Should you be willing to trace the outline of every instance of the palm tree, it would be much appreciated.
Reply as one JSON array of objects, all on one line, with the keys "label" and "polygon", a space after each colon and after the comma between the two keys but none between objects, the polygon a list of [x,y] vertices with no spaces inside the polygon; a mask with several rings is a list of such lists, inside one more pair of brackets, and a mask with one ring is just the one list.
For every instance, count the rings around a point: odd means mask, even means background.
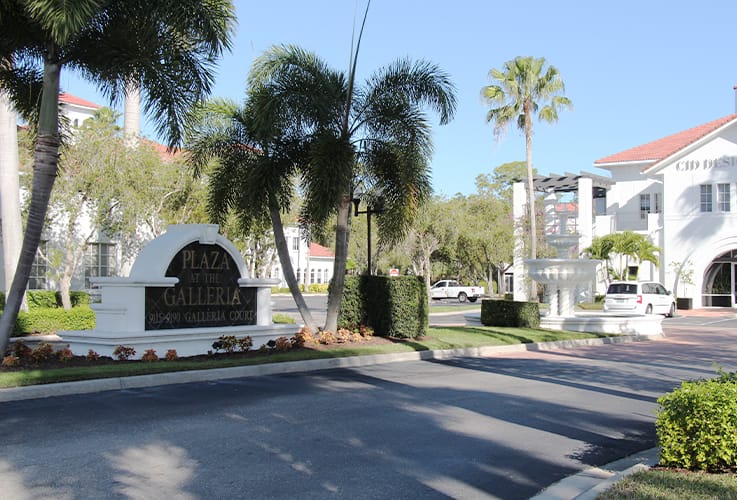
[{"label": "palm tree", "polygon": [[497,83],[482,88],[482,96],[492,107],[486,115],[487,122],[494,122],[494,134],[499,139],[509,123],[514,121],[519,129],[524,131],[525,136],[528,194],[528,205],[530,225],[530,258],[537,259],[536,224],[534,194],[532,153],[533,119],[536,114],[539,119],[550,123],[558,121],[558,109],[569,108],[573,105],[568,98],[562,95],[566,89],[557,69],[553,66],[545,67],[546,62],[544,58],[524,57],[520,56],[504,63],[503,70],[492,69],[488,76]]},{"label": "palm tree", "polygon": [[298,175],[304,198],[301,218],[315,234],[321,234],[329,220],[336,216],[336,241],[333,280],[329,294],[325,329],[335,331],[342,296],[347,260],[352,200],[355,186],[360,182],[369,198],[382,194],[383,213],[378,219],[379,234],[384,242],[398,241],[406,234],[413,219],[431,192],[428,163],[432,150],[429,125],[423,107],[428,106],[439,114],[441,125],[450,121],[455,109],[455,93],[448,76],[435,65],[422,61],[400,60],[377,72],[360,86],[354,82],[357,51],[353,53],[348,74],[330,69],[320,58],[295,46],[275,46],[256,61],[249,77],[250,86],[263,88],[272,99],[257,102],[257,126],[267,126],[279,116],[292,125],[290,133],[304,142],[306,150],[305,162],[299,165]]},{"label": "palm tree", "polygon": [[[625,280],[629,278],[629,267],[630,259],[634,259],[638,262],[650,262],[656,266],[660,265],[658,255],[662,250],[653,244],[645,235],[631,231],[624,231],[619,233],[614,233],[594,238],[590,247],[584,250],[584,254],[591,258],[605,261],[608,282],[610,274],[616,279]],[[613,253],[619,257],[619,265],[617,269],[612,268],[609,263]]]},{"label": "palm tree", "polygon": [[269,99],[258,86],[249,90],[247,102],[242,108],[227,100],[213,100],[198,109],[186,140],[187,159],[198,176],[216,159],[217,161],[209,175],[208,209],[213,220],[222,223],[230,213],[234,213],[243,234],[249,234],[263,225],[265,219],[269,219],[273,230],[278,255],[285,278],[302,318],[311,331],[317,332],[318,328],[300,290],[292,265],[281,219],[281,212],[288,212],[293,194],[293,183],[298,163],[303,162],[304,150],[299,141],[291,140],[288,131],[289,124],[278,120],[270,121],[268,133],[259,133],[253,125],[256,118],[253,104],[261,99]]},{"label": "palm tree", "polygon": [[170,146],[180,143],[185,114],[189,108],[208,94],[213,82],[213,65],[224,49],[228,49],[235,18],[234,8],[230,0],[162,0],[156,1],[132,0],[82,0],[60,3],[52,0],[8,1],[0,2],[0,53],[16,63],[0,65],[0,86],[10,92],[16,105],[24,105],[37,96],[28,96],[28,90],[41,84],[30,208],[19,262],[0,324],[0,352],[4,350],[14,325],[40,239],[50,196],[57,173],[59,138],[58,98],[62,68],[70,68],[96,84],[113,102],[125,94],[125,84],[133,79],[139,82],[146,100],[146,108],[158,123],[158,131],[166,135]]}]

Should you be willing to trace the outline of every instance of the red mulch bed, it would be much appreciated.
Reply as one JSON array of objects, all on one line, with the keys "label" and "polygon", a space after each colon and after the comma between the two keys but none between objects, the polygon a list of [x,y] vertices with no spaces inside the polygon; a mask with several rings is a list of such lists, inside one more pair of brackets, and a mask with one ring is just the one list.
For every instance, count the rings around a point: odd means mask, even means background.
[{"label": "red mulch bed", "polygon": [[[14,366],[0,366],[0,372],[8,372],[39,369],[49,369],[71,367],[81,367],[117,364],[143,363],[147,362],[139,359],[133,360],[119,360],[108,357],[101,357],[93,360],[83,356],[74,356],[64,361],[55,356],[50,357],[46,360],[38,361],[29,356],[20,357],[18,364]],[[368,338],[364,338],[361,342],[347,342],[327,344],[309,343],[307,347],[293,349],[298,350],[306,349],[324,351],[349,345],[376,346],[404,342],[404,339],[393,339],[373,336]],[[264,352],[257,350],[250,350],[246,352],[220,352],[177,358],[181,361],[192,361],[218,359],[245,359],[270,356],[273,352]],[[164,360],[165,353],[157,353],[160,360]]]}]

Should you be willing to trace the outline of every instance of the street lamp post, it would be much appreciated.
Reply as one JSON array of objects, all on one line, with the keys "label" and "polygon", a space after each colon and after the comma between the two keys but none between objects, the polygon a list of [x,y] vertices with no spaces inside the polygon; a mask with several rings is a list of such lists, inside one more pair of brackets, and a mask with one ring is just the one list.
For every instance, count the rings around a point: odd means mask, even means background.
[{"label": "street lamp post", "polygon": [[362,211],[359,211],[359,207],[361,200],[365,195],[359,186],[354,193],[353,199],[352,201],[354,205],[354,216],[357,216],[361,214],[366,214],[367,218],[367,253],[368,251],[367,260],[367,272],[370,276],[372,274],[371,259],[371,217],[372,213],[381,213],[384,209],[373,207],[368,199],[366,209]]}]

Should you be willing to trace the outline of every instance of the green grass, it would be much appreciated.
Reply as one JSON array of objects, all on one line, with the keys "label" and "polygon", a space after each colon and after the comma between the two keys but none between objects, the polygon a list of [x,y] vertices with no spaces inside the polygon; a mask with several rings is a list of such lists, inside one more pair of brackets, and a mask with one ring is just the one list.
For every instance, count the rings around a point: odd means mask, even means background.
[{"label": "green grass", "polygon": [[635,500],[655,499],[666,500],[737,499],[737,476],[733,474],[715,474],[655,469],[649,471],[639,472],[627,477],[616,483],[609,489],[597,497],[597,500],[618,500],[622,499]]},{"label": "green grass", "polygon": [[0,372],[0,388],[104,378],[121,377],[179,371],[211,369],[290,361],[431,350],[504,345],[574,339],[603,337],[604,335],[574,332],[565,332],[518,328],[467,326],[465,327],[430,327],[427,336],[421,339],[404,340],[382,345],[340,344],[327,350],[304,349],[295,351],[248,358],[224,358],[216,356],[207,359],[187,360],[125,363],[93,366],[40,369]]}]

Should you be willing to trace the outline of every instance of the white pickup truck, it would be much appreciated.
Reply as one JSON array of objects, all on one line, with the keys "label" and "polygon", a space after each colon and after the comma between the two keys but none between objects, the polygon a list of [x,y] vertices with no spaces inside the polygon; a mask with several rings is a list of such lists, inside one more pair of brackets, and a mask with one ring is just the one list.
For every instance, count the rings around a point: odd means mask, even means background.
[{"label": "white pickup truck", "polygon": [[467,299],[471,302],[476,302],[477,299],[484,296],[484,288],[477,286],[463,286],[458,282],[454,280],[441,280],[432,285],[430,292],[432,300],[433,299],[457,298],[459,302],[466,302]]}]

